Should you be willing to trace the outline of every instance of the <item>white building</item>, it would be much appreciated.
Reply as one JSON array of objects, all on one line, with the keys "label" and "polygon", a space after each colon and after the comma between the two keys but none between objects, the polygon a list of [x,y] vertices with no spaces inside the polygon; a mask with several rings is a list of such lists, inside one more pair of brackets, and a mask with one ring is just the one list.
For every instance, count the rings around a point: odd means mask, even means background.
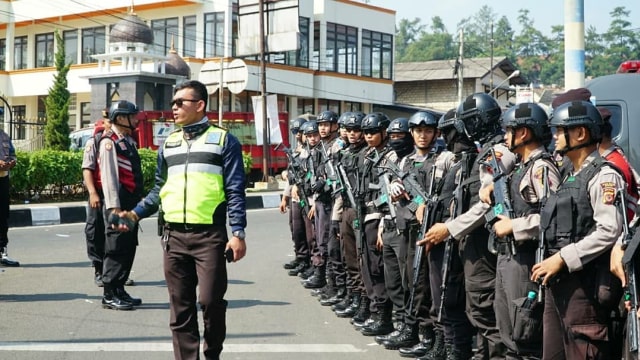
[{"label": "white building", "polygon": [[[153,60],[170,54],[172,39],[178,53],[190,67],[190,79],[199,79],[201,67],[210,62],[230,61],[235,56],[235,45],[238,34],[238,0],[135,0],[134,13],[150,27],[154,38],[149,50],[152,57],[140,67],[126,66],[120,61],[111,61],[109,66],[99,66],[97,54],[109,54],[110,33],[113,26],[126,18],[132,4],[131,0],[20,0],[16,1],[0,1],[0,94],[13,108],[14,126],[8,126],[8,112],[5,111],[5,129],[18,142],[34,138],[40,125],[28,126],[44,122],[45,113],[44,100],[53,81],[55,41],[54,31],[59,30],[63,38],[67,61],[73,64],[68,76],[68,88],[72,95],[70,110],[70,125],[72,129],[83,127],[95,120],[96,109],[92,107],[90,77],[109,77],[108,71],[154,71]],[[329,109],[339,112],[354,110],[370,111],[373,104],[393,104],[393,41],[395,30],[395,11],[372,6],[359,1],[337,0],[299,0],[299,50],[269,55],[266,76],[268,93],[278,94],[278,110],[288,112],[290,118],[307,112],[314,113]],[[259,63],[254,55],[245,59],[249,74],[246,89],[237,95],[224,90],[223,111],[252,112],[251,96],[259,94]],[[218,95],[216,91],[209,101],[210,110],[218,110]],[[139,106],[147,111],[148,103],[145,99]]]}]

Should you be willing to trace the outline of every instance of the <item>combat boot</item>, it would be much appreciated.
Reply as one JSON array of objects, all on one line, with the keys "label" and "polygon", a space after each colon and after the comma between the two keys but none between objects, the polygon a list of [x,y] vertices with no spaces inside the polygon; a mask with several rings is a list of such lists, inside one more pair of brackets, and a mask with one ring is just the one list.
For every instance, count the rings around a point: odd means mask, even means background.
[{"label": "combat boot", "polygon": [[354,326],[358,327],[358,324],[362,327],[364,323],[371,315],[369,307],[371,302],[367,296],[363,294],[358,305],[357,311],[351,319],[350,321]]},{"label": "combat boot", "polygon": [[295,258],[295,259],[289,262],[284,264],[283,267],[285,270],[289,270],[294,269],[298,266],[301,260],[302,259]]},{"label": "combat boot", "polygon": [[362,294],[358,293],[354,293],[352,301],[349,305],[349,306],[342,310],[335,310],[335,313],[338,317],[343,318],[351,318],[357,314],[360,304],[362,300]]},{"label": "combat boot", "polygon": [[123,301],[132,305],[133,306],[140,306],[142,303],[142,299],[133,297],[123,288],[125,287],[117,287],[115,291],[119,298]]},{"label": "combat boot", "polygon": [[332,311],[343,310],[349,307],[354,300],[355,296],[356,298],[356,293],[350,293],[348,289],[347,290],[347,294],[343,300],[331,306]]},{"label": "combat boot", "polygon": [[410,347],[419,343],[420,343],[417,324],[410,326],[408,325],[403,328],[398,335],[399,336],[392,337],[386,341],[385,340],[382,344],[386,349],[390,350],[394,350],[398,349],[402,347]]},{"label": "combat boot", "polygon": [[310,265],[309,265],[305,270],[300,272],[298,276],[304,280],[306,280],[312,276],[315,272],[315,267]]},{"label": "combat boot", "polygon": [[303,286],[308,289],[321,288],[326,285],[325,270],[325,266],[316,267],[313,275],[309,278],[303,282]]},{"label": "combat boot", "polygon": [[347,297],[347,292],[346,287],[339,287],[333,296],[325,299],[320,299],[320,304],[323,306],[331,306],[339,303],[344,299]]},{"label": "combat boot", "polygon": [[297,276],[301,273],[306,270],[310,267],[309,261],[306,259],[302,259],[304,260],[301,260],[296,268],[289,270],[288,275],[291,276]]},{"label": "combat boot", "polygon": [[390,303],[379,308],[375,318],[372,316],[374,320],[371,324],[366,325],[362,328],[361,333],[366,336],[370,336],[383,335],[388,334],[394,331],[392,319],[392,309]]},{"label": "combat boot", "polygon": [[401,357],[414,358],[424,356],[427,352],[431,350],[434,345],[435,339],[435,333],[433,328],[434,327],[430,326],[421,328],[422,338],[420,342],[416,344],[412,347],[403,347],[399,349],[399,353]]},{"label": "combat boot", "polygon": [[392,332],[388,334],[384,335],[376,335],[374,339],[377,344],[382,344],[386,341],[390,340],[391,338],[399,336],[399,335],[406,325],[403,321],[401,321],[396,323],[395,330]]},{"label": "combat boot", "polygon": [[18,267],[20,266],[20,262],[8,256],[8,252],[7,247],[4,247],[0,249],[0,264],[5,265],[3,266]]},{"label": "combat boot", "polygon": [[123,310],[132,310],[133,308],[132,304],[124,301],[118,296],[113,288],[109,285],[104,284],[104,291],[102,301],[102,307],[106,309]]},{"label": "combat boot", "polygon": [[461,348],[457,346],[447,344],[446,349],[447,355],[446,360],[468,360],[472,358],[473,354],[471,347],[466,348]]},{"label": "combat boot", "polygon": [[435,339],[434,344],[430,351],[427,352],[423,357],[419,357],[418,360],[446,360],[446,355],[447,357],[445,342],[444,338],[444,334],[441,330],[436,330],[435,335]]}]

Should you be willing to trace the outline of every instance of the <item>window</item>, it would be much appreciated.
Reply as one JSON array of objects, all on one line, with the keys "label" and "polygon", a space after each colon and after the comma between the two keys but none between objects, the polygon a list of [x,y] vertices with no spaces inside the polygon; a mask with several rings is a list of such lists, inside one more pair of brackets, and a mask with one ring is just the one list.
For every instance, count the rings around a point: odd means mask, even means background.
[{"label": "window", "polygon": [[14,127],[15,131],[13,135],[14,139],[18,140],[22,140],[26,139],[26,105],[20,105],[12,107],[13,113]]},{"label": "window", "polygon": [[101,27],[88,28],[82,29],[82,63],[91,63],[98,61],[94,59],[90,55],[105,54],[105,27],[101,26]]},{"label": "window", "polygon": [[54,60],[54,33],[48,33],[46,34],[38,34],[35,36],[36,44],[36,50],[35,67],[49,67],[53,66]]},{"label": "window", "polygon": [[326,64],[326,71],[334,71],[342,73],[353,74],[357,74],[357,28],[331,23],[327,23]]},{"label": "window", "polygon": [[185,16],[183,19],[183,53],[182,51],[184,57],[196,57],[196,42],[197,38],[196,27],[196,15],[192,16]]},{"label": "window", "polygon": [[362,103],[356,102],[345,102],[345,112],[351,112],[362,111]]},{"label": "window", "polygon": [[341,113],[340,108],[340,102],[339,100],[319,99],[318,102],[318,112],[327,111],[327,110],[335,112],[336,114],[340,114]]},{"label": "window", "polygon": [[298,114],[315,114],[314,103],[314,99],[308,99],[298,98],[297,103],[297,110]]},{"label": "window", "polygon": [[76,64],[78,56],[78,31],[76,30],[63,31],[63,37],[65,53],[65,64]]},{"label": "window", "polygon": [[15,37],[14,42],[14,69],[27,69],[27,36],[22,36],[20,37]]},{"label": "window", "polygon": [[6,63],[5,59],[6,49],[5,51],[6,43],[6,39],[0,39],[0,70],[6,70]]},{"label": "window", "polygon": [[268,55],[267,61],[271,63],[284,64],[294,66],[307,68],[309,65],[309,26],[310,22],[309,18],[303,17],[299,17],[299,49],[282,53],[277,53]]},{"label": "window", "polygon": [[311,60],[310,69],[319,70],[320,42],[320,22],[315,20],[314,25],[314,44],[313,55]]},{"label": "window", "polygon": [[224,55],[224,12],[216,12],[214,13],[208,13],[204,15],[205,28],[204,39],[204,47],[205,45],[204,57],[215,57]]},{"label": "window", "polygon": [[88,127],[91,122],[91,103],[89,102],[83,102],[80,104],[81,110],[81,128]]},{"label": "window", "polygon": [[392,75],[392,50],[393,44],[392,35],[366,30],[362,30],[362,75],[377,78],[391,79]]},{"label": "window", "polygon": [[172,18],[153,20],[151,22],[151,29],[154,35],[154,44],[155,52],[162,55],[167,55],[171,48],[171,44],[175,39],[178,35],[178,17]]}]

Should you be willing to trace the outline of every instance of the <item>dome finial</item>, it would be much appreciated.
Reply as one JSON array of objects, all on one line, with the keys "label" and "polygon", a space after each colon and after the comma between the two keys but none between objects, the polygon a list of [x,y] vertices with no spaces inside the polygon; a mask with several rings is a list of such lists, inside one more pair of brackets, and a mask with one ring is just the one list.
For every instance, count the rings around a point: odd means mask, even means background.
[{"label": "dome finial", "polygon": [[177,51],[175,50],[174,41],[174,36],[172,33],[171,40],[171,41],[169,53],[177,54]]},{"label": "dome finial", "polygon": [[131,0],[131,5],[129,13],[132,15],[135,15],[134,8],[134,0]]}]

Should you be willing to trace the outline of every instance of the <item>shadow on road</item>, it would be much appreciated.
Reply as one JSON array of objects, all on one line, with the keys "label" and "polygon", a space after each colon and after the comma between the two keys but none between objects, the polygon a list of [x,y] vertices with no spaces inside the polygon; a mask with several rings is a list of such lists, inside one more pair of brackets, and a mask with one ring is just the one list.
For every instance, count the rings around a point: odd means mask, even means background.
[{"label": "shadow on road", "polygon": [[228,304],[227,308],[233,308],[231,309],[241,308],[245,308],[257,306],[277,306],[290,305],[290,302],[276,301],[269,301],[255,300],[241,299],[239,300],[228,300]]},{"label": "shadow on road", "polygon": [[248,285],[253,284],[255,283],[251,281],[239,280],[229,279],[228,282],[228,284],[241,285]]},{"label": "shadow on road", "polygon": [[255,338],[276,337],[286,337],[291,336],[296,334],[294,333],[287,333],[279,332],[277,333],[249,333],[235,334],[231,334],[227,333],[226,337],[227,339],[232,338],[236,339],[247,338]]},{"label": "shadow on road", "polygon": [[25,268],[45,268],[51,267],[74,268],[79,268],[84,267],[91,268],[91,263],[87,261],[81,262],[59,263],[24,263],[20,264],[20,267]]},{"label": "shadow on road", "polygon": [[82,299],[88,299],[92,300],[99,301],[103,298],[100,296],[88,296],[87,294],[79,293],[46,293],[42,294],[0,294],[0,301],[7,302],[30,302],[53,301],[68,301]]}]

